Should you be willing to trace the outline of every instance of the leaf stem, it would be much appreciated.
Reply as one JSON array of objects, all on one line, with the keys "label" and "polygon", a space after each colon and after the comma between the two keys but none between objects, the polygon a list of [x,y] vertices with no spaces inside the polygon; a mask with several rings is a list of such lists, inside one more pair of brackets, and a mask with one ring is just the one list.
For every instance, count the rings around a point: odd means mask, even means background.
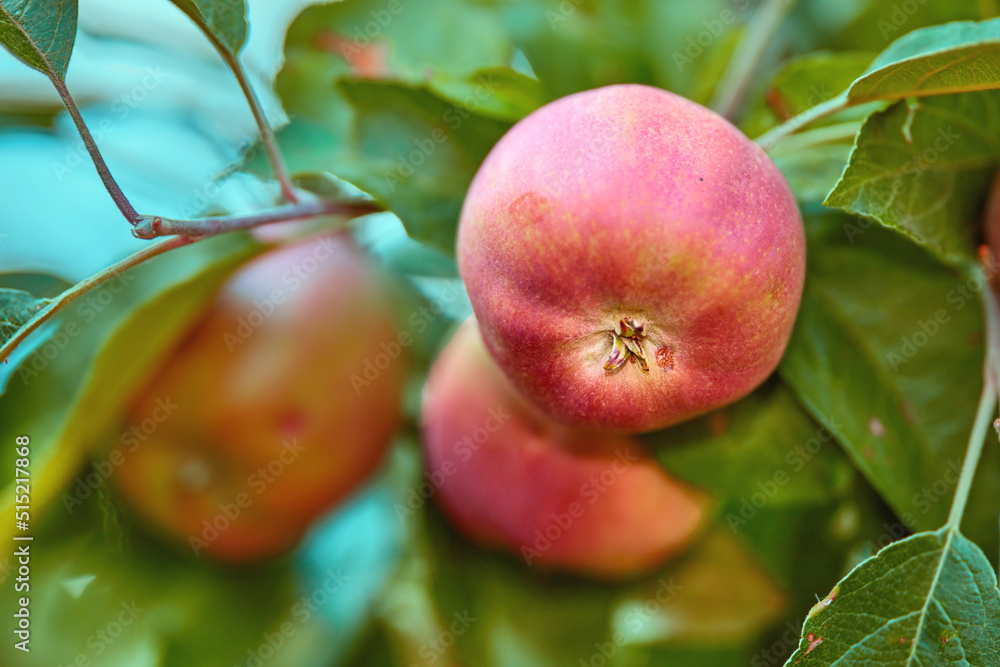
[{"label": "leaf stem", "polygon": [[[997,365],[1000,356],[1000,320],[995,293],[989,287],[987,281],[982,292],[986,321],[987,347],[984,369],[984,385],[957,487],[946,527],[949,531],[958,531],[967,503],[972,484],[978,464],[997,404],[998,397],[997,378]],[[981,279],[986,280],[985,276],[981,275]]]},{"label": "leaf stem", "polygon": [[255,213],[181,220],[149,215],[141,216],[133,231],[135,237],[145,239],[151,239],[162,236],[179,235],[205,237],[254,227],[266,224],[327,215],[340,215],[353,218],[385,210],[373,202],[331,202],[317,199],[288,204]]},{"label": "leaf stem", "polygon": [[821,127],[799,133],[786,138],[780,145],[772,150],[772,155],[791,152],[831,143],[835,143],[854,138],[862,125],[859,121],[849,121]]},{"label": "leaf stem", "polygon": [[732,121],[739,109],[746,91],[761,59],[772,41],[785,16],[795,4],[796,0],[765,0],[751,21],[746,35],[732,56],[718,86],[713,100],[710,105],[713,110]]},{"label": "leaf stem", "polygon": [[290,203],[298,203],[299,199],[283,157],[277,145],[273,131],[264,113],[259,99],[249,81],[237,55],[226,46],[221,44],[212,35],[212,41],[216,42],[216,46],[219,52],[236,77],[249,105],[252,112],[275,175],[280,185],[283,196]]},{"label": "leaf stem", "polygon": [[93,275],[70,288],[55,298],[45,307],[37,313],[8,340],[0,348],[0,362],[6,359],[21,342],[31,333],[67,305],[82,295],[112,278],[151,258],[177,248],[191,244],[199,239],[182,236],[178,236],[150,246]]},{"label": "leaf stem", "polygon": [[769,152],[778,142],[809,124],[849,107],[850,106],[846,91],[841,94],[809,109],[770,130],[756,140],[762,149]]},{"label": "leaf stem", "polygon": [[49,77],[71,117],[106,189],[123,215],[131,224],[135,224],[140,217],[120,188],[111,173],[95,141],[84,121],[76,104],[63,80],[57,75],[50,73]]}]

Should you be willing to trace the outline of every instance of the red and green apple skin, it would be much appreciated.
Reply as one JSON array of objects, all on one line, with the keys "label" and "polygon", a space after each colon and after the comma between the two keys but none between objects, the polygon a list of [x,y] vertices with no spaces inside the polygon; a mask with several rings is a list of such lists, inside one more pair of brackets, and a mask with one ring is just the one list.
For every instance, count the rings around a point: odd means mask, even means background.
[{"label": "red and green apple skin", "polygon": [[429,479],[437,480],[435,499],[457,529],[480,545],[505,549],[521,557],[528,565],[574,572],[606,579],[623,578],[649,569],[683,550],[700,523],[701,512],[695,491],[669,476],[632,436],[575,430],[548,418],[520,396],[486,351],[474,319],[463,324],[434,364],[425,388],[422,406],[424,449]]},{"label": "red and green apple skin", "polygon": [[[112,479],[139,514],[162,531],[222,560],[251,562],[292,549],[313,521],[365,482],[381,464],[400,419],[401,396],[408,365],[402,353],[372,379],[369,363],[385,354],[381,343],[397,340],[395,323],[381,283],[350,238],[339,235],[270,251],[242,267],[224,286],[205,315],[137,398],[128,416],[137,424],[155,412],[158,402],[166,399],[178,407],[143,441],[121,442],[122,466]],[[250,503],[215,536],[206,526],[227,509],[249,497]]]},{"label": "red and green apple skin", "polygon": [[762,150],[725,120],[708,109],[666,91],[642,85],[616,85],[570,95],[537,110],[514,126],[494,147],[473,179],[460,217],[457,260],[488,349],[515,386],[547,414],[570,424],[619,432],[644,432],[680,422],[744,397],[773,372],[785,349],[800,301],[805,271],[805,240],[800,213],[786,180]]}]

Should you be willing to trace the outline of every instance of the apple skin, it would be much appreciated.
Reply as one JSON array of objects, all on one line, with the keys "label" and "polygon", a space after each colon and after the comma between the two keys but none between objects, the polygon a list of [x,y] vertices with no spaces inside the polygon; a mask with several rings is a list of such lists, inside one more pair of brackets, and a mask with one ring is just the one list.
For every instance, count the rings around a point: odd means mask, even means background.
[{"label": "apple skin", "polygon": [[984,223],[985,240],[990,254],[985,257],[981,257],[985,265],[986,273],[994,290],[1000,295],[1000,274],[997,273],[996,264],[1000,259],[1000,169],[994,176],[992,186],[987,200]]},{"label": "apple skin", "polygon": [[484,348],[474,319],[463,324],[433,366],[425,388],[422,407],[424,447],[428,478],[434,481],[436,500],[453,524],[473,541],[485,546],[503,548],[520,555],[528,563],[609,579],[625,577],[651,568],[684,549],[702,516],[694,491],[668,476],[632,436],[575,430],[546,417],[518,394]]},{"label": "apple skin", "polygon": [[[253,561],[283,552],[296,545],[314,519],[349,495],[380,466],[401,417],[401,392],[407,371],[403,351],[366,387],[351,378],[365,377],[366,361],[385,353],[381,346],[386,341],[396,341],[397,330],[377,276],[369,268],[349,236],[331,237],[266,252],[243,267],[225,284],[204,317],[140,394],[129,413],[130,424],[139,424],[151,417],[160,422],[151,434],[140,431],[124,435],[118,449],[123,460],[112,479],[137,512],[163,531],[191,544],[196,553],[205,552],[225,561]],[[240,514],[215,536],[205,527],[215,520],[225,525],[223,507]],[[239,508],[240,493],[251,502]],[[192,536],[207,543],[195,549]],[[174,405],[163,420],[164,405]]]},{"label": "apple skin", "polygon": [[[458,263],[488,349],[515,385],[547,414],[571,424],[620,432],[644,432],[680,422],[743,398],[773,372],[785,349],[800,301],[805,271],[805,241],[800,212],[784,177],[760,148],[717,114],[672,93],[643,85],[616,85],[571,95],[541,108],[518,123],[494,147],[475,176],[463,205],[458,234]],[[642,338],[635,339],[649,372],[636,362],[605,369],[624,321],[643,326]]]}]

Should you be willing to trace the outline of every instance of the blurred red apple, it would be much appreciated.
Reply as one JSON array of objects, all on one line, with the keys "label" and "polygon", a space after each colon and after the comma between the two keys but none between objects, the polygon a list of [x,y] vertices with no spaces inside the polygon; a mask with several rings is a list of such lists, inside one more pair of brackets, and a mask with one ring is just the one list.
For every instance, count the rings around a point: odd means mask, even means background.
[{"label": "blurred red apple", "polygon": [[136,510],[158,527],[186,541],[196,554],[203,551],[225,560],[252,560],[279,553],[294,546],[312,521],[363,483],[381,463],[398,423],[406,364],[388,304],[377,280],[349,237],[326,238],[269,252],[246,265],[224,286],[208,313],[140,395],[129,416],[136,425],[153,416],[158,425],[151,433],[135,428],[121,438],[122,465],[112,478]]},{"label": "blurred red apple", "polygon": [[673,424],[735,401],[752,391],[776,368],[789,338],[803,287],[805,260],[804,232],[797,204],[783,176],[762,150],[716,113],[668,92],[642,85],[616,85],[568,96],[543,107],[514,126],[491,151],[472,182],[462,212],[458,236],[458,262],[488,349],[513,383],[547,414],[571,424],[625,432],[647,431]]},{"label": "blurred red apple", "polygon": [[683,549],[701,519],[693,491],[668,476],[632,436],[578,431],[550,420],[520,397],[485,350],[474,319],[462,325],[431,370],[423,401],[424,446],[429,478],[435,482],[437,502],[459,530],[480,544],[505,548],[524,557],[525,562],[603,577],[624,576],[650,568]]}]

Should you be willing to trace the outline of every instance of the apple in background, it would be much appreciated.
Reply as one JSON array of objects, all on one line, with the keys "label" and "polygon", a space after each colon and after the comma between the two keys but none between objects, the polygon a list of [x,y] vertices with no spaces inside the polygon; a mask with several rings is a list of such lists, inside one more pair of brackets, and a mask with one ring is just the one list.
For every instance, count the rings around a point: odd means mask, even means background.
[{"label": "apple in background", "polygon": [[401,397],[407,366],[388,303],[377,278],[347,235],[325,238],[271,251],[242,267],[223,288],[208,311],[139,396],[129,414],[130,423],[146,425],[126,431],[118,448],[122,463],[111,479],[137,512],[159,528],[187,542],[197,555],[203,551],[224,560],[255,560],[293,548],[312,521],[363,483],[379,466],[400,420]]},{"label": "apple in background", "polygon": [[699,523],[701,513],[693,491],[667,475],[634,438],[626,435],[578,431],[547,418],[519,395],[487,353],[473,318],[463,324],[434,364],[425,388],[422,410],[427,475],[436,488],[435,497],[445,513],[460,531],[481,545],[505,548],[521,556],[526,562],[606,578],[626,576],[654,566],[682,550]]},{"label": "apple in background", "polygon": [[1000,294],[1000,274],[997,273],[996,264],[1000,259],[1000,169],[995,175],[986,206],[984,225],[984,231],[987,247],[989,252],[983,257],[983,249],[980,250],[981,258],[985,265],[987,277],[994,290]]},{"label": "apple in background", "polygon": [[730,403],[752,392],[776,367],[788,341],[801,296],[805,266],[804,232],[798,208],[784,177],[762,150],[716,113],[669,92],[643,85],[616,85],[571,95],[541,108],[514,126],[491,151],[473,180],[462,211],[458,235],[458,260],[487,348],[516,387],[551,416],[574,425],[624,432],[640,432],[665,427]]}]

